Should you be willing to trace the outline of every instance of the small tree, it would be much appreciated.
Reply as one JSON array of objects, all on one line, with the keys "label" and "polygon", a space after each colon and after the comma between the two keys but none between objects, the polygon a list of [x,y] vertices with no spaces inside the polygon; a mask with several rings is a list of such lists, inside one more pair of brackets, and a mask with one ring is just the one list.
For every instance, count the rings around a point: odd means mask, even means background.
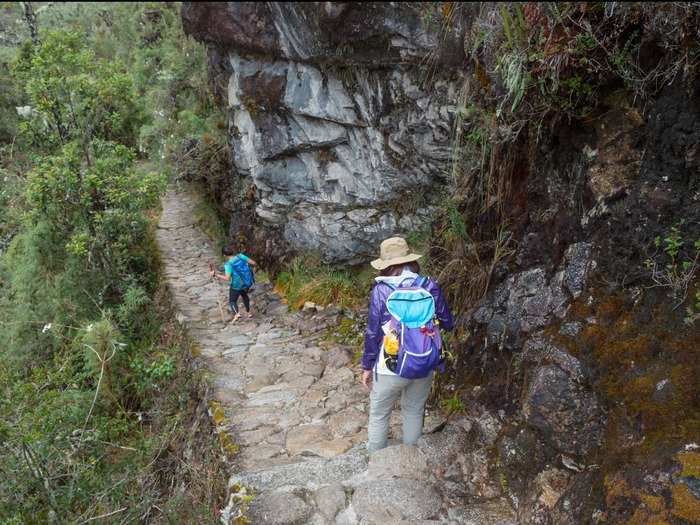
[{"label": "small tree", "polygon": [[79,258],[85,271],[96,271],[109,276],[109,282],[114,283],[127,279],[130,269],[131,247],[143,240],[148,222],[145,212],[156,204],[165,182],[160,175],[139,173],[133,167],[134,153],[123,145],[94,140],[89,146],[92,163],[83,162],[82,147],[76,142],[67,143],[57,155],[47,157],[28,175],[26,199],[31,208],[28,217],[33,224],[46,223],[54,239],[62,240],[66,257]]},{"label": "small tree", "polygon": [[133,148],[143,119],[143,112],[137,100],[131,80],[121,62],[96,59],[93,51],[86,46],[82,36],[72,32],[48,32],[40,43],[25,50],[15,65],[15,71],[24,81],[29,98],[37,114],[33,121],[24,125],[24,131],[32,137],[36,145],[50,150],[58,148],[72,141],[79,141],[85,161],[89,166],[92,162],[89,144],[94,140],[100,139],[117,142]]}]

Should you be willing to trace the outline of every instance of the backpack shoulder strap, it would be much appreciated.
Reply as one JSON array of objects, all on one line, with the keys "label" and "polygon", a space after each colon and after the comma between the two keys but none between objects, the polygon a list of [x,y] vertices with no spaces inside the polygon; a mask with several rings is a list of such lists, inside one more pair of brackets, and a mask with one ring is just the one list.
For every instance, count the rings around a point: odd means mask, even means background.
[{"label": "backpack shoulder strap", "polygon": [[420,275],[413,281],[412,286],[422,288],[426,288],[430,281],[430,277]]},{"label": "backpack shoulder strap", "polygon": [[381,281],[380,284],[384,284],[385,285],[392,291],[396,290],[397,287],[387,282],[383,281]]},{"label": "backpack shoulder strap", "polygon": [[241,260],[237,254],[233,259],[231,259],[232,264],[231,265],[232,272],[235,272],[238,276],[238,277],[242,279],[243,277],[239,270],[236,267],[234,261]]}]

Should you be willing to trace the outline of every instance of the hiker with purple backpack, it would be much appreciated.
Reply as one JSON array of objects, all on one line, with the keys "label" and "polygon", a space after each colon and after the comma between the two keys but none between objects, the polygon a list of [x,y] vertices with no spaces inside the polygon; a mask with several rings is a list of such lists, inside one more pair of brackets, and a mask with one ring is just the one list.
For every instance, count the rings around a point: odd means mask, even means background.
[{"label": "hiker with purple backpack", "polygon": [[453,330],[453,318],[439,285],[432,279],[421,275],[417,261],[421,255],[411,253],[405,239],[394,237],[381,242],[379,258],[370,263],[380,273],[371,292],[367,327],[361,364],[363,369],[362,382],[367,389],[371,389],[368,434],[368,451],[374,452],[387,446],[389,419],[396,400],[400,397],[404,444],[415,444],[422,432],[425,403],[429,395],[435,369],[442,366],[442,343],[439,330]]}]

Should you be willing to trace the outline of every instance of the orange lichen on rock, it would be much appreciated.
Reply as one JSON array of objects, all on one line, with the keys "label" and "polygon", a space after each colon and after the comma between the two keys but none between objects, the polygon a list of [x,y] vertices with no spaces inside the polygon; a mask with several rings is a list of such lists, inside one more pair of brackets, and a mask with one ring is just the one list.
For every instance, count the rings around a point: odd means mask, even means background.
[{"label": "orange lichen on rock", "polygon": [[620,499],[629,503],[635,511],[626,523],[628,525],[669,525],[669,511],[663,497],[652,495],[644,491],[629,485],[621,473],[619,472],[614,475],[609,475],[605,477],[604,484],[606,491],[606,506],[609,508],[615,507]]},{"label": "orange lichen on rock", "polygon": [[580,298],[572,303],[569,310],[569,315],[574,318],[585,319],[594,314],[593,308]]},{"label": "orange lichen on rock", "polygon": [[[682,441],[700,435],[700,419],[697,393],[700,388],[700,332],[686,326],[662,296],[650,297],[650,301],[632,302],[619,295],[600,298],[592,316],[596,322],[585,326],[576,344],[586,349],[590,357],[589,365],[597,372],[596,389],[611,401],[609,434],[605,449],[607,455],[622,453],[628,457],[630,445],[637,449],[639,459],[672,446],[677,447]],[[625,436],[624,425],[616,425],[618,416],[637,421],[641,435],[631,440]],[[576,310],[587,314],[585,306],[577,303]]]},{"label": "orange lichen on rock", "polygon": [[666,507],[663,498],[659,496],[655,496],[648,494],[642,494],[640,499],[649,510],[657,513],[663,511]]},{"label": "orange lichen on rock", "polygon": [[650,345],[651,339],[649,335],[643,334],[627,339],[623,339],[613,336],[610,330],[604,331],[610,335],[595,348],[595,356],[601,366],[617,366],[621,365],[632,366],[644,364],[648,359],[651,349]]},{"label": "orange lichen on rock", "polygon": [[682,467],[681,476],[688,477],[692,477],[700,479],[700,452],[680,452],[676,457]]},{"label": "orange lichen on rock", "polygon": [[566,321],[575,320],[584,324],[577,338],[563,337],[552,331],[547,334],[550,340],[580,359],[592,370],[593,388],[607,401],[608,415],[607,433],[598,458],[605,475],[604,482],[606,506],[614,511],[613,523],[664,525],[680,521],[700,524],[700,502],[685,484],[668,480],[666,490],[651,492],[639,472],[669,471],[669,459],[674,458],[680,465],[680,476],[700,479],[700,451],[677,452],[681,447],[700,436],[700,400],[697,394],[700,389],[700,331],[683,323],[682,315],[670,305],[665,295],[651,291],[640,300],[618,295],[604,297],[592,290],[593,301],[575,301]]},{"label": "orange lichen on rock", "polygon": [[595,314],[601,324],[607,325],[611,324],[619,318],[621,314],[627,312],[624,298],[620,296],[611,296],[599,303],[595,310]]},{"label": "orange lichen on rock", "polygon": [[604,486],[606,490],[606,506],[611,507],[616,499],[622,497],[628,497],[632,496],[632,491],[624,478],[619,472],[614,475],[607,475],[604,480]]},{"label": "orange lichen on rock", "polygon": [[700,523],[700,500],[695,497],[690,491],[687,486],[681,483],[673,486],[672,491],[672,495],[673,505],[671,511],[674,516],[684,519],[695,524]]},{"label": "orange lichen on rock", "polygon": [[638,508],[632,517],[627,523],[627,525],[669,525],[668,516],[668,512],[658,513],[654,513],[645,508]]}]

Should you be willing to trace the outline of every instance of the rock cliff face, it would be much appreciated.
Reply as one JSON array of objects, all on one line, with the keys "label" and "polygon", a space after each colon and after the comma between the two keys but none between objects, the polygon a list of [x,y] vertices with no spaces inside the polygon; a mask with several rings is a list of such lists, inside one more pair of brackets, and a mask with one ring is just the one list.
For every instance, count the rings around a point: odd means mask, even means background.
[{"label": "rock cliff face", "polygon": [[[210,58],[229,110],[229,127],[235,187],[242,189],[253,188],[247,206],[255,211],[242,220],[239,209],[232,209],[232,235],[250,238],[275,235],[276,246],[268,242],[262,256],[281,255],[281,241],[293,251],[317,249],[326,261],[358,262],[375,252],[378,242],[391,234],[414,231],[429,221],[432,207],[449,172],[450,138],[464,57],[463,44],[464,30],[459,20],[448,28],[428,27],[421,19],[419,6],[400,3],[184,3],[182,14],[186,32],[211,45]],[[257,225],[258,234],[247,227],[251,221]]]}]

